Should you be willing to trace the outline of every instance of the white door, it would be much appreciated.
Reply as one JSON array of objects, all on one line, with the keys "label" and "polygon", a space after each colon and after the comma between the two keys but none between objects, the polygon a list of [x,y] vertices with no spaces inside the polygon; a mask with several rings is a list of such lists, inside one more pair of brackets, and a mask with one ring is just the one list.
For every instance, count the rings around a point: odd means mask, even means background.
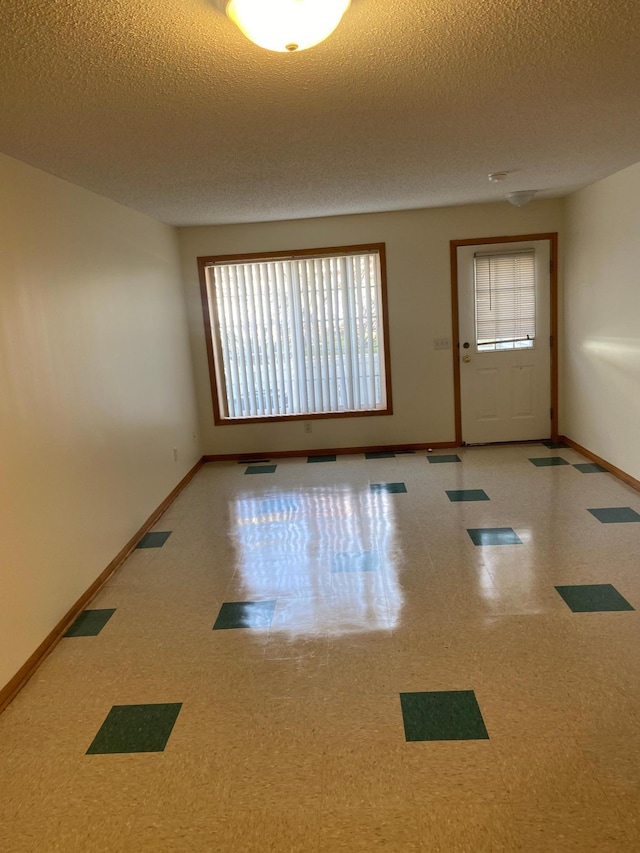
[{"label": "white door", "polygon": [[550,246],[547,240],[458,247],[459,354],[463,443],[467,444],[516,441],[548,438],[551,432],[550,347]]}]

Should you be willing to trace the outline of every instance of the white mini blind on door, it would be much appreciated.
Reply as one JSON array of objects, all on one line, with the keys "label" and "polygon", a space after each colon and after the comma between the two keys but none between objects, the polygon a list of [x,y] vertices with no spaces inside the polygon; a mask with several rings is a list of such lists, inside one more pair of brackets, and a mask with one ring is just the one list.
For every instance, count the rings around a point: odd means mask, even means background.
[{"label": "white mini blind on door", "polygon": [[206,276],[219,387],[219,406],[224,418],[232,419],[265,418],[294,415],[373,411],[386,407],[386,396],[380,263],[379,253],[371,252],[338,256],[305,257],[213,264],[207,268]]},{"label": "white mini blind on door", "polygon": [[534,345],[536,328],[535,275],[535,255],[533,249],[509,253],[491,254],[477,253],[474,257],[476,346],[479,351],[521,348],[529,348]]}]

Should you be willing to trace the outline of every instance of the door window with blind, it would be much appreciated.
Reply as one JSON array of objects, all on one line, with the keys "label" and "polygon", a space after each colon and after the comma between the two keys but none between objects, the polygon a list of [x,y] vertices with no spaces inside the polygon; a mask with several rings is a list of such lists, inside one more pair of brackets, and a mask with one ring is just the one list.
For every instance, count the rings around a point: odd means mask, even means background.
[{"label": "door window with blind", "polygon": [[388,376],[388,330],[384,254],[384,244],[312,251],[198,258],[210,368],[215,420],[217,424],[301,418],[354,416],[392,413]]},{"label": "door window with blind", "polygon": [[535,272],[535,255],[533,249],[504,253],[476,253],[474,259],[476,348],[480,352],[531,348],[535,345],[536,329]]}]

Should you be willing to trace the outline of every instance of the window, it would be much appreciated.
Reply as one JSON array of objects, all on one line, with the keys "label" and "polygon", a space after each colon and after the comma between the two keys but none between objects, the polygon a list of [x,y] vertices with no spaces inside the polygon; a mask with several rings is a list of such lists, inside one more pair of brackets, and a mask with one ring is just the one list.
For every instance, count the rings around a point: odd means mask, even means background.
[{"label": "window", "polygon": [[478,351],[490,351],[533,347],[536,333],[535,302],[535,257],[533,249],[508,253],[494,254],[477,253],[474,257],[476,346]]},{"label": "window", "polygon": [[216,424],[300,418],[392,414],[388,379],[388,326],[386,310],[384,244],[311,251],[198,258]]}]

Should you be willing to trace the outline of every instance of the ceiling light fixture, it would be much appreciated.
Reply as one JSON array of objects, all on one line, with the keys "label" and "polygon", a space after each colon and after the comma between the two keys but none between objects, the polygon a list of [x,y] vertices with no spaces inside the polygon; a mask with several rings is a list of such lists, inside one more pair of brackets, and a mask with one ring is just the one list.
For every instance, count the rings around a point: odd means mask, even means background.
[{"label": "ceiling light fixture", "polygon": [[505,198],[513,205],[517,207],[521,207],[529,203],[535,196],[537,192],[536,190],[524,190],[522,191],[517,191],[506,194]]},{"label": "ceiling light fixture", "polygon": [[337,27],[350,4],[350,0],[222,0],[217,4],[223,6],[227,15],[238,27],[247,38],[259,46],[269,50],[280,52],[296,52],[310,48],[325,40]]},{"label": "ceiling light fixture", "polygon": [[488,175],[488,180],[491,182],[499,182],[504,181],[507,177],[507,172],[495,172],[497,173],[492,173]]}]

